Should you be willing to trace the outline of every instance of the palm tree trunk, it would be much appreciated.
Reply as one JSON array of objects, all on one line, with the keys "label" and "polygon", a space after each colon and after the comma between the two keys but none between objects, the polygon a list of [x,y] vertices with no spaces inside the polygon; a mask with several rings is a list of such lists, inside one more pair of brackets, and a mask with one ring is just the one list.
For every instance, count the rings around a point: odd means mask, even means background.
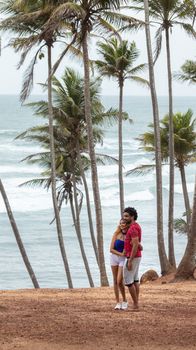
[{"label": "palm tree trunk", "polygon": [[195,187],[193,203],[193,208],[191,222],[190,230],[188,236],[188,240],[185,252],[183,257],[177,269],[176,276],[175,274],[176,279],[187,279],[193,277],[193,272],[196,266],[196,177],[195,180]]},{"label": "palm tree trunk", "polygon": [[73,286],[70,271],[68,262],[65,250],[61,223],[56,193],[56,175],[55,152],[54,142],[53,127],[53,119],[52,96],[52,83],[51,78],[52,80],[51,73],[52,69],[51,56],[51,45],[48,45],[48,103],[49,123],[50,145],[51,168],[51,180],[52,192],[53,206],[55,215],[55,219],[57,232],[59,244],[62,257],[67,278],[69,288],[73,288]]},{"label": "palm tree trunk", "polygon": [[100,278],[102,286],[109,286],[105,265],[104,251],[103,238],[103,228],[102,213],[100,195],[99,189],[98,176],[94,144],[93,132],[91,114],[90,86],[89,61],[88,53],[87,32],[85,32],[82,43],[83,51],[84,75],[84,80],[85,102],[85,116],[87,124],[88,144],[91,163],[91,168],[92,184],[94,200],[96,217],[97,238],[99,258]]},{"label": "palm tree trunk", "polygon": [[119,124],[118,133],[119,151],[119,181],[120,199],[120,215],[122,216],[124,208],[124,193],[123,174],[123,147],[122,128],[122,122],[123,104],[123,83],[122,79],[120,79],[119,84],[120,93],[119,96]]},{"label": "palm tree trunk", "polygon": [[35,288],[39,288],[39,285],[34,272],[27,255],[19,232],[9,203],[3,184],[1,180],[0,181],[0,191],[2,195],[5,205],[6,209],[9,219],[11,225],[15,236],[16,240],[18,246],[25,265],[26,267],[32,282]]},{"label": "palm tree trunk", "polygon": [[173,104],[172,83],[171,60],[170,56],[170,52],[169,29],[171,28],[166,27],[165,31],[166,35],[166,43],[167,61],[168,81],[169,103],[169,165],[170,169],[169,174],[169,201],[168,224],[168,232],[169,260],[171,265],[175,268],[176,266],[175,256],[174,249],[173,224],[174,220],[174,140],[173,117]]},{"label": "palm tree trunk", "polygon": [[185,169],[184,165],[182,165],[179,167],[180,171],[182,184],[184,200],[186,212],[187,221],[188,227],[190,227],[191,215],[191,211],[189,199],[187,188],[186,180]]},{"label": "palm tree trunk", "polygon": [[79,145],[78,139],[77,141],[77,153],[78,167],[79,165],[80,172],[84,186],[85,192],[86,201],[88,217],[90,234],[93,247],[98,266],[99,266],[98,254],[97,243],[95,238],[94,229],[93,223],[91,210],[90,199],[87,181],[86,178],[82,162]]},{"label": "palm tree trunk", "polygon": [[149,71],[149,75],[151,94],[153,113],[154,126],[155,140],[155,150],[156,172],[156,186],[157,208],[157,238],[159,257],[162,275],[163,275],[169,272],[171,267],[167,257],[165,248],[163,230],[163,210],[162,187],[162,168],[161,145],[160,131],[159,118],[159,114],[155,83],[154,73],[154,69],[152,52],[151,37],[150,32],[149,17],[149,13],[148,0],[144,0],[145,18],[145,24],[146,40],[148,56]]},{"label": "palm tree trunk", "polygon": [[80,219],[79,207],[78,203],[77,192],[76,182],[75,175],[73,172],[72,176],[73,180],[74,200],[75,206],[75,210],[76,216],[75,214],[76,219],[75,224],[76,233],[77,235],[80,248],[82,257],[86,271],[88,278],[90,286],[90,287],[94,287],[94,285],[90,270],[88,262],[84,248],[82,236],[81,232]]}]

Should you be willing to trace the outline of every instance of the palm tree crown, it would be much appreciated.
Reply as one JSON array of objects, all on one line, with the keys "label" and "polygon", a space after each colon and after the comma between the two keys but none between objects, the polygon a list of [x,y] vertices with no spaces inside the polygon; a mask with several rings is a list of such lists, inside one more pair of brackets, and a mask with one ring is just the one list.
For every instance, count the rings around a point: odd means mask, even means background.
[{"label": "palm tree crown", "polygon": [[[196,119],[192,120],[193,116],[193,112],[189,109],[186,113],[177,113],[173,116],[174,130],[174,150],[176,166],[180,168],[183,165],[187,165],[187,164],[196,160],[195,156],[196,148],[196,134],[194,129],[195,127]],[[161,121],[161,135],[162,155],[162,159],[167,161],[169,156],[168,144],[169,132],[169,118],[167,114]],[[142,145],[146,151],[150,152],[154,152],[154,131],[149,131],[140,136],[139,139]],[[153,126],[151,123],[150,127],[152,128]]]},{"label": "palm tree crown", "polygon": [[97,60],[96,65],[98,69],[102,76],[114,77],[118,80],[119,84],[124,83],[125,80],[128,79],[134,80],[143,83],[147,83],[145,80],[137,76],[137,73],[141,72],[145,68],[146,64],[141,64],[134,67],[133,65],[139,56],[139,51],[136,46],[135,42],[130,43],[126,40],[119,40],[116,38],[112,38],[106,43],[102,42],[98,43],[98,52],[102,58],[102,60]]},{"label": "palm tree crown", "polygon": [[175,78],[183,82],[187,82],[195,84],[196,82],[196,61],[188,60],[186,60],[184,64],[181,67],[181,72],[174,74]]}]

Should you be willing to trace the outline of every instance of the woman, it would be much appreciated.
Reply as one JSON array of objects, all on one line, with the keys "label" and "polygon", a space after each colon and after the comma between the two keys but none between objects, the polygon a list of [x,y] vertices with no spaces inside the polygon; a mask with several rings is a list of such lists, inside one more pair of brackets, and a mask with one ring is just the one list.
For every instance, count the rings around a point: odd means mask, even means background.
[{"label": "woman", "polygon": [[[114,291],[117,303],[114,310],[118,310],[123,309],[123,310],[127,309],[128,305],[125,294],[125,288],[123,282],[123,266],[125,261],[124,246],[125,236],[127,232],[128,227],[126,221],[123,219],[121,219],[118,227],[113,236],[110,247],[110,262],[113,275],[114,287]],[[119,294],[120,294],[121,293],[123,300],[121,304],[120,302]]]}]

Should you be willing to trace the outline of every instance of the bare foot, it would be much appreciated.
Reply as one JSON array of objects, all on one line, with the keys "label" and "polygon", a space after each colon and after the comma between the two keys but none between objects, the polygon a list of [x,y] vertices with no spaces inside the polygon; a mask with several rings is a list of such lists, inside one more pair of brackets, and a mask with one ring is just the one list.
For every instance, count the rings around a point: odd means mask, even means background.
[{"label": "bare foot", "polygon": [[134,304],[131,310],[133,312],[138,312],[139,310],[139,305],[138,304]]}]

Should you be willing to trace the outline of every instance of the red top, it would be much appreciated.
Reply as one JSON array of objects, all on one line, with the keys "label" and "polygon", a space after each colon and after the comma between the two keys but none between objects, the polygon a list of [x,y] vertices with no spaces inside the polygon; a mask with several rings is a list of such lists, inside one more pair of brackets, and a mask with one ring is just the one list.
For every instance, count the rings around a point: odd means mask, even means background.
[{"label": "red top", "polygon": [[[139,238],[139,242],[141,242],[141,237],[142,233],[140,225],[138,223],[134,222],[130,227],[127,232],[125,240],[125,247],[126,257],[130,257],[132,252],[132,239],[137,237]],[[142,256],[141,251],[138,246],[138,248],[137,252],[135,256],[136,257],[140,257]]]}]

